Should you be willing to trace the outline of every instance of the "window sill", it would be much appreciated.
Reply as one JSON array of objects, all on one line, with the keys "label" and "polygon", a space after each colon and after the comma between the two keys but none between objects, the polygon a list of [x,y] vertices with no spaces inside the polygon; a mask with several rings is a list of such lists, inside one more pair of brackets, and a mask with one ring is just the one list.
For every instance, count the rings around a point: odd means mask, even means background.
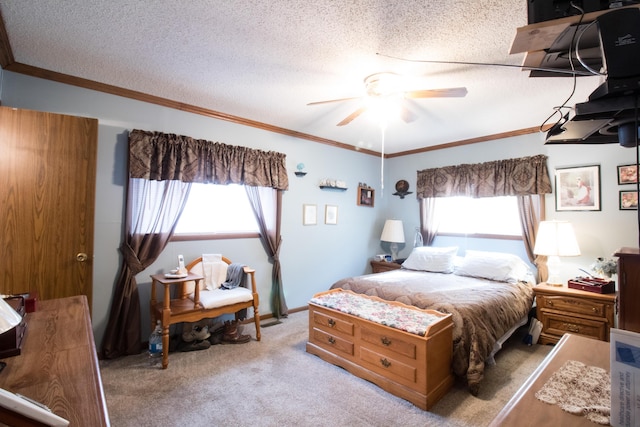
[{"label": "window sill", "polygon": [[176,241],[190,241],[213,240],[243,239],[248,238],[259,238],[260,234],[256,232],[238,232],[236,233],[214,233],[192,234],[186,234],[174,235],[170,240],[171,242]]}]

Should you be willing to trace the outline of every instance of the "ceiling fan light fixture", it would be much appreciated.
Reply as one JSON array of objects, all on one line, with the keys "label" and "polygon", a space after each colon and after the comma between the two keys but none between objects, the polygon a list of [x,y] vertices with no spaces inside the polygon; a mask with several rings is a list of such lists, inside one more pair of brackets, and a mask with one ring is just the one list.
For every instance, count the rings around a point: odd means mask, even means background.
[{"label": "ceiling fan light fixture", "polygon": [[364,81],[366,90],[366,94],[370,97],[386,97],[397,93],[401,91],[400,82],[401,78],[398,74],[390,72],[378,72],[365,77]]},{"label": "ceiling fan light fixture", "polygon": [[388,96],[371,98],[369,96],[365,101],[366,110],[365,112],[366,116],[375,123],[387,123],[391,120],[401,117],[402,111],[402,96],[390,95]]},{"label": "ceiling fan light fixture", "polygon": [[365,90],[365,96],[334,99],[309,103],[306,105],[317,105],[361,99],[361,105],[338,123],[337,126],[345,126],[364,113],[372,109],[377,110],[370,114],[377,123],[385,125],[389,119],[397,117],[408,123],[415,121],[418,117],[403,104],[404,99],[453,97],[464,97],[467,93],[466,88],[462,87],[435,89],[406,90],[403,86],[403,76],[392,72],[378,72],[364,78]]}]

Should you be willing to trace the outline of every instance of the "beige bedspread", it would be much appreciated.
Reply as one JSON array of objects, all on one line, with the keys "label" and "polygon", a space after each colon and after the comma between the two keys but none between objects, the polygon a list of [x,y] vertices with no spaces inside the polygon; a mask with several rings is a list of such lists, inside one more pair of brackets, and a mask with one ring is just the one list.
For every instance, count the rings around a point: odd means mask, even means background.
[{"label": "beige bedspread", "polygon": [[477,395],[484,371],[485,362],[491,353],[497,340],[527,315],[533,305],[533,291],[532,284],[523,282],[515,283],[495,282],[489,280],[449,274],[421,272],[402,269],[386,272],[342,279],[332,285],[330,289],[341,288],[391,301],[396,301],[426,309],[431,309],[452,314],[454,324],[453,337],[453,373],[466,380],[472,394]]}]

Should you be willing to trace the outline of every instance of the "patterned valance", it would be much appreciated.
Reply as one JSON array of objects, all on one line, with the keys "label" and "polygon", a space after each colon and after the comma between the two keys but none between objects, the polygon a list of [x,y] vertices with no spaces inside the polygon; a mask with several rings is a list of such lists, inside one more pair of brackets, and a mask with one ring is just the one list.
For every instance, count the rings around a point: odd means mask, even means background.
[{"label": "patterned valance", "polygon": [[178,180],[184,182],[227,184],[240,184],[261,187],[269,187],[280,190],[288,190],[288,177],[286,169],[286,155],[281,153],[228,145],[184,136],[139,130],[132,130],[129,135],[129,162],[130,178],[140,178],[150,180]]},{"label": "patterned valance", "polygon": [[417,172],[417,199],[436,197],[463,196],[478,198],[483,197],[512,196],[519,196],[551,193],[551,184],[546,163],[547,156],[543,155],[503,160],[476,164],[464,164],[423,170]]}]

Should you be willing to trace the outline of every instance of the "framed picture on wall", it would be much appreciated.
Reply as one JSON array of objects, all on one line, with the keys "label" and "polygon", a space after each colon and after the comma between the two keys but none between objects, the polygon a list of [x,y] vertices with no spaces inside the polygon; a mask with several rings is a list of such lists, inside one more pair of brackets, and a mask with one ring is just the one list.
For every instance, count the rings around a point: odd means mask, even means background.
[{"label": "framed picture on wall", "polygon": [[338,206],[332,205],[325,205],[325,224],[334,225],[338,224],[337,223],[338,213]]},{"label": "framed picture on wall", "polygon": [[357,206],[363,206],[372,207],[374,206],[375,190],[369,187],[359,186],[357,194]]},{"label": "framed picture on wall", "polygon": [[600,211],[600,165],[594,165],[592,166],[558,168],[555,173],[556,211]]},{"label": "framed picture on wall", "polygon": [[317,206],[314,204],[303,204],[303,225],[317,225]]},{"label": "framed picture on wall", "polygon": [[631,191],[623,190],[619,192],[619,210],[638,210],[638,191]]},{"label": "framed picture on wall", "polygon": [[617,167],[618,185],[629,184],[633,184],[637,183],[637,167],[634,163],[630,165],[620,165]]}]

